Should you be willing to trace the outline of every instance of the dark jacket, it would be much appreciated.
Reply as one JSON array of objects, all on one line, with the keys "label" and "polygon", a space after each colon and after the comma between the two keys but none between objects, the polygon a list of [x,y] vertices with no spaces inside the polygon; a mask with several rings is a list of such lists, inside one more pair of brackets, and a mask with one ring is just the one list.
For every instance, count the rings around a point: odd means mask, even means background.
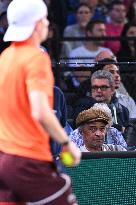
[{"label": "dark jacket", "polygon": [[[59,88],[55,86],[54,87],[54,111],[56,115],[56,116],[61,124],[63,128],[64,127],[66,126],[67,111],[66,108],[66,104],[64,95],[60,88]],[[51,139],[51,147],[52,153],[54,157],[57,157],[61,151],[61,145],[59,144],[55,141]]]},{"label": "dark jacket", "polygon": [[[113,108],[114,106],[116,107],[117,117],[118,124],[114,124],[114,125],[117,129],[121,131],[122,127],[126,127],[129,122],[129,113],[128,109],[119,103],[118,104],[118,99],[115,97],[114,97],[109,105],[108,105],[111,111],[113,116],[114,116]],[[74,123],[76,118],[79,113],[80,112],[86,109],[88,109],[94,105],[94,103],[97,103],[97,101],[91,97],[83,97],[85,98],[80,98],[75,102],[74,107]],[[75,123],[74,124],[75,126]]]}]

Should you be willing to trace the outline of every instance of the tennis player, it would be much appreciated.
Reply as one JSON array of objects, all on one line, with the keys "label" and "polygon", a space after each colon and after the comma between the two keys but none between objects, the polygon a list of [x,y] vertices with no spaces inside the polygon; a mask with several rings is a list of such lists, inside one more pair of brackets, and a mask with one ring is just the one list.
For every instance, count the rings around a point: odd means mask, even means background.
[{"label": "tennis player", "polygon": [[74,165],[77,165],[80,161],[81,154],[78,148],[71,142],[52,111],[53,107],[53,89],[54,81],[51,66],[51,62],[47,53],[43,53],[40,48],[40,45],[42,41],[46,40],[48,33],[48,27],[49,23],[47,17],[47,8],[43,1],[44,0],[13,0],[9,5],[7,12],[8,23],[9,25],[4,37],[4,41],[10,41],[11,45],[3,52],[0,58],[0,204],[3,204],[7,202],[16,202],[17,204],[21,202],[31,202],[36,205],[44,204],[51,205],[77,205],[76,200],[71,191],[71,179],[66,175],[60,175],[55,169],[49,143],[50,136],[65,147],[72,155],[74,160]]}]

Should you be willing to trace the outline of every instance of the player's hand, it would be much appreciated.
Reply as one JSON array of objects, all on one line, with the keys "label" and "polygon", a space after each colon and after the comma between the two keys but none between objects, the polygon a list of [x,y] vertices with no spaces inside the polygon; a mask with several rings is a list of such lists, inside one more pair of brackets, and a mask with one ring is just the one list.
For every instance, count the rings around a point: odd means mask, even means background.
[{"label": "player's hand", "polygon": [[70,153],[73,159],[73,161],[72,166],[77,165],[80,163],[81,157],[81,152],[79,148],[71,141],[69,141],[69,142],[66,146],[65,145],[63,150],[65,153],[65,151]]}]

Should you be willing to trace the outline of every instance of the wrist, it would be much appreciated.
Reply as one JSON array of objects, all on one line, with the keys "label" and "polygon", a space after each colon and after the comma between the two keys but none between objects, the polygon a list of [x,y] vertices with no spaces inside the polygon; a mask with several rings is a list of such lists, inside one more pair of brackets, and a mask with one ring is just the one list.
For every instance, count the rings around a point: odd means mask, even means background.
[{"label": "wrist", "polygon": [[67,146],[69,144],[70,140],[69,139],[67,140],[60,144],[63,146]]}]

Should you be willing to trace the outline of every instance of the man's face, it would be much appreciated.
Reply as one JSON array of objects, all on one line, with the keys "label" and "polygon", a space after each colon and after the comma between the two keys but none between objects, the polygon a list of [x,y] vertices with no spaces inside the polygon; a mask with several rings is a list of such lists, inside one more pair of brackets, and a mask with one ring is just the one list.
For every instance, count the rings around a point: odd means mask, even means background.
[{"label": "man's face", "polygon": [[[105,24],[101,23],[96,23],[98,24],[95,24],[92,30],[92,32],[90,31],[87,32],[88,37],[105,37],[106,35],[106,29]],[[95,41],[93,42],[99,46],[102,46],[104,43],[103,39],[102,41]]]},{"label": "man's face", "polygon": [[103,68],[103,70],[109,71],[113,76],[115,84],[115,89],[118,89],[120,85],[121,77],[120,79],[119,68],[114,64],[108,64],[110,65],[105,65]]},{"label": "man's face", "polygon": [[111,101],[111,99],[114,93],[114,88],[111,87],[109,83],[108,79],[104,78],[102,79],[95,79],[91,81],[92,97],[98,102],[105,103],[109,104]]},{"label": "man's face", "polygon": [[91,122],[87,124],[85,124],[82,128],[81,135],[82,133],[83,139],[85,144],[89,151],[89,147],[91,152],[91,149],[95,149],[97,152],[97,150],[100,151],[102,146],[104,142],[106,131],[106,124],[104,122],[100,121],[95,121],[97,122]]},{"label": "man's face", "polygon": [[126,7],[124,5],[120,4],[121,5],[114,5],[112,9],[109,14],[113,22],[118,23],[124,23],[125,22],[126,14]]}]

